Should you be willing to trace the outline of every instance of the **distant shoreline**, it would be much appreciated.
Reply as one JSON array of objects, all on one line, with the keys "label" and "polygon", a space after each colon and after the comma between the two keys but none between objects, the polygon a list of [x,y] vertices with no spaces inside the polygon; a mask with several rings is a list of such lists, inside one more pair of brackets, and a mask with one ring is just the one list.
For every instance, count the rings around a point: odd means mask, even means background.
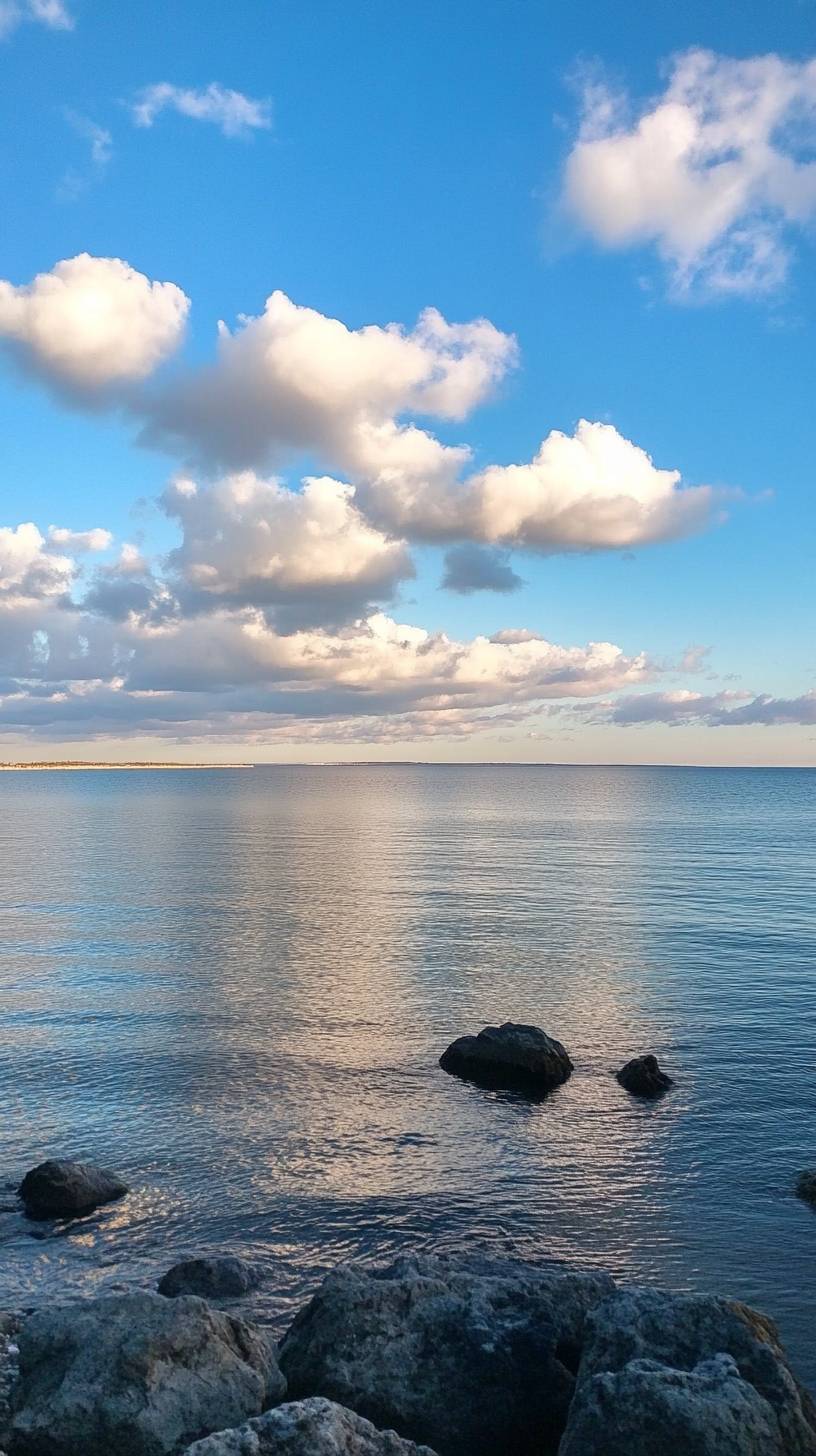
[{"label": "distant shoreline", "polygon": [[64,762],[0,763],[0,772],[78,771],[133,770],[189,770],[238,769],[253,768],[253,763],[197,763],[175,762],[74,762]]}]

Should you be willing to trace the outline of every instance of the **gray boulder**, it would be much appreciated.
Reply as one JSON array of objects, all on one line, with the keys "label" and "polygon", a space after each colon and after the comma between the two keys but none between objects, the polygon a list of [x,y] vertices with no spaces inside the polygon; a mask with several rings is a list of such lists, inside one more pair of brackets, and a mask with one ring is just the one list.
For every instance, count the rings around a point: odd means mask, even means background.
[{"label": "gray boulder", "polygon": [[463,1036],[454,1041],[441,1056],[439,1064],[443,1070],[484,1085],[539,1091],[546,1091],[566,1081],[574,1067],[564,1046],[537,1027],[507,1022],[499,1027],[487,1026],[476,1036]]},{"label": "gray boulder", "polygon": [[773,1411],[752,1385],[740,1378],[738,1367],[729,1355],[720,1354],[688,1371],[679,1371],[650,1360],[632,1360],[619,1372],[595,1375],[582,1384],[574,1402],[559,1456],[654,1456],[663,1451],[677,1456],[785,1456],[786,1449]]},{"label": "gray boulder", "polygon": [[380,1431],[362,1417],[328,1400],[314,1398],[286,1404],[236,1429],[223,1431],[196,1443],[188,1449],[186,1456],[435,1456],[430,1449],[405,1440],[392,1431]]},{"label": "gray boulder", "polygon": [[127,1185],[111,1171],[80,1162],[48,1160],[26,1173],[18,1191],[28,1214],[33,1218],[70,1217],[89,1212],[99,1206],[123,1197],[129,1191]]},{"label": "gray boulder", "polygon": [[549,1456],[557,1451],[574,1388],[587,1311],[615,1288],[609,1275],[576,1273],[559,1274],[511,1261],[410,1256],[381,1271],[347,1264],[332,1272],[281,1342],[279,1357],[293,1399],[320,1394],[349,1407],[381,1428],[394,1428],[401,1435],[433,1447],[442,1456]]},{"label": "gray boulder", "polygon": [[616,1074],[617,1080],[624,1088],[634,1095],[649,1098],[660,1097],[674,1085],[672,1078],[662,1071],[655,1056],[649,1054],[634,1058],[625,1064]]},{"label": "gray boulder", "polygon": [[211,1256],[185,1260],[172,1267],[160,1280],[158,1286],[159,1292],[168,1298],[188,1294],[215,1300],[228,1300],[242,1297],[257,1287],[260,1281],[259,1272],[250,1264],[235,1256]]},{"label": "gray boulder", "polygon": [[201,1436],[253,1417],[285,1394],[285,1382],[277,1366],[273,1346],[262,1330],[210,1308],[201,1300],[191,1297],[168,1300],[155,1293],[145,1292],[100,1298],[36,1313],[25,1322],[20,1333],[20,1380],[13,1394],[12,1456],[169,1456]]},{"label": "gray boulder", "polygon": [[[656,1290],[621,1290],[595,1307],[587,1317],[585,1342],[578,1375],[578,1388],[570,1430],[582,1409],[587,1385],[597,1376],[621,1373],[634,1362],[650,1361],[671,1371],[691,1373],[717,1355],[730,1355],[742,1383],[752,1387],[776,1428],[778,1449],[787,1456],[816,1456],[816,1409],[811,1398],[792,1373],[780,1344],[778,1331],[771,1320],[737,1301],[709,1295],[678,1295]],[[736,1399],[748,1421],[745,1391]],[[576,1439],[566,1452],[582,1450]],[[686,1386],[684,1400],[692,1398],[693,1387]],[[656,1397],[657,1405],[667,1400],[664,1392]],[[760,1407],[750,1402],[757,1419]],[[698,1448],[692,1444],[687,1451],[696,1455]],[[597,1389],[616,1390],[615,1383]],[[726,1382],[723,1390],[733,1392],[733,1387]],[[686,1456],[681,1445],[676,1456]]]}]

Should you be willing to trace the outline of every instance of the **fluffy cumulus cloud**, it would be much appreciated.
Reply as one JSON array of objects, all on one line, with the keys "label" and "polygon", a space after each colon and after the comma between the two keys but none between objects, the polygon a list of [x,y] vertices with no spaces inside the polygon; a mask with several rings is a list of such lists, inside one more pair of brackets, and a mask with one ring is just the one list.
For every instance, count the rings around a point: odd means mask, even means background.
[{"label": "fluffy cumulus cloud", "polygon": [[228,137],[246,136],[254,130],[271,128],[271,102],[252,98],[214,82],[202,89],[184,88],[165,82],[149,85],[139,93],[132,105],[131,112],[133,119],[138,126],[151,127],[161,112],[170,109],[187,118],[214,124]]},{"label": "fluffy cumulus cloud", "polygon": [[706,486],[683,488],[679,471],[656,468],[645,451],[626,439],[612,425],[580,421],[573,436],[555,430],[545,439],[533,461],[524,464],[490,467],[461,481],[425,481],[404,475],[376,480],[369,493],[374,512],[395,527],[425,539],[449,539],[458,537],[548,551],[630,547],[684,535],[707,523],[715,504],[715,493]]},{"label": "fluffy cumulus cloud", "polygon": [[[349,329],[343,322],[297,304],[278,290],[268,298],[262,315],[242,318],[235,332],[220,324],[216,362],[155,397],[147,435],[152,441],[185,448],[201,459],[234,468],[257,467],[287,448],[315,449],[339,468],[367,474],[389,465],[388,455],[403,433],[396,419],[408,412],[459,421],[485,399],[516,358],[516,341],[484,319],[462,324],[447,322],[436,309],[426,309],[411,332],[396,324]],[[432,456],[438,443],[417,429]]]},{"label": "fluffy cumulus cloud", "polygon": [[816,59],[797,63],[772,54],[741,61],[694,49],[673,59],[664,93],[633,115],[629,101],[594,81],[585,87],[583,125],[565,166],[565,198],[574,215],[603,245],[613,248],[654,243],[670,270],[674,288],[683,293],[696,286],[717,293],[762,293],[783,281],[789,264],[789,235],[816,216]]},{"label": "fluffy cumulus cloud", "polygon": [[[522,628],[463,641],[398,622],[393,610],[412,572],[411,544],[432,540],[448,544],[444,583],[450,590],[510,592],[521,583],[510,562],[510,548],[544,551],[627,547],[680,535],[700,526],[711,515],[715,498],[707,487],[685,488],[677,471],[660,468],[610,425],[581,422],[572,436],[552,431],[532,462],[474,469],[468,446],[444,444],[426,428],[429,418],[460,422],[489,397],[517,360],[515,340],[484,319],[454,324],[428,309],[411,330],[395,325],[353,328],[273,293],[260,317],[243,319],[233,333],[222,326],[216,358],[207,367],[148,378],[180,340],[189,303],[176,285],[153,282],[120,261],[82,255],[21,288],[0,284],[0,328],[21,358],[76,405],[123,407],[150,438],[201,464],[174,477],[159,502],[179,535],[162,559],[126,542],[114,557],[108,531],[55,524],[46,537],[31,523],[0,532],[0,732],[62,738],[132,733],[295,741],[456,736],[518,723],[554,704],[596,703],[614,693],[632,694],[660,674],[654,662],[605,641],[564,647]],[[309,474],[296,488],[262,470],[264,462],[301,453],[331,464],[336,474]]]},{"label": "fluffy cumulus cloud", "polygon": [[184,477],[175,480],[162,497],[165,511],[181,525],[183,540],[167,560],[186,608],[199,610],[227,604],[278,610],[278,620],[323,622],[359,614],[375,602],[391,599],[400,580],[413,575],[413,564],[404,542],[388,537],[368,523],[356,507],[354,488],[329,477],[307,478],[298,492],[274,480],[265,480],[248,471],[228,476],[207,489]]},{"label": "fluffy cumulus cloud", "polygon": [[180,345],[190,303],[181,289],[171,282],[153,282],[121,260],[82,254],[58,263],[50,272],[38,274],[30,284],[19,286],[0,279],[0,337],[17,351],[23,363],[55,386],[85,396],[143,379]]},{"label": "fluffy cumulus cloud", "polygon": [[52,549],[34,523],[28,522],[14,527],[0,527],[0,600],[16,604],[64,595],[69,589],[75,574],[75,566],[71,558]]},{"label": "fluffy cumulus cloud", "polygon": [[43,25],[50,29],[66,31],[73,29],[74,20],[67,6],[60,0],[0,0],[0,40],[9,35],[25,22],[35,22]]}]

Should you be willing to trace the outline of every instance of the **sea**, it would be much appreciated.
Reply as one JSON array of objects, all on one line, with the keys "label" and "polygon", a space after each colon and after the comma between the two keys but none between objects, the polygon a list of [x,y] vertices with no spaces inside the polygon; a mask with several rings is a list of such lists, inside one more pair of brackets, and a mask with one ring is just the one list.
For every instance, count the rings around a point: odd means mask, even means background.
[{"label": "sea", "polygon": [[[548,1264],[609,1269],[621,1282],[736,1295],[775,1317],[798,1373],[816,1387],[812,1284],[816,1270],[816,1213],[794,1195],[797,1173],[816,1164],[816,771],[663,767],[332,765],[201,770],[0,773],[0,1308],[16,1310],[113,1290],[151,1286],[180,1257],[231,1251],[260,1265],[265,1279],[248,1312],[281,1332],[330,1267],[345,1259],[384,1262],[404,1251],[486,1251]],[[478,1087],[441,1072],[437,1060],[453,1037],[508,1020],[536,1024],[566,1044],[576,1067],[570,1080],[543,1100]],[[79,1158],[116,1169],[131,1184],[131,1196],[72,1223],[35,1223],[23,1216],[14,1192],[24,1172],[46,1157]],[[632,1099],[613,1074],[629,1057],[652,1051],[676,1083],[656,1104]]]}]

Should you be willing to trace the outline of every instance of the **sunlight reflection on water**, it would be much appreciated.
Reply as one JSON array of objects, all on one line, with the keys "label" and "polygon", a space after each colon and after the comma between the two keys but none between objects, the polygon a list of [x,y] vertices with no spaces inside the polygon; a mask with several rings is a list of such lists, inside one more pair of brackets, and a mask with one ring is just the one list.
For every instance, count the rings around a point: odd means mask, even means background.
[{"label": "sunlight reflection on water", "polygon": [[[263,1262],[269,1272],[257,1312],[279,1326],[326,1267],[347,1256],[381,1257],[407,1246],[454,1249],[472,1242],[530,1257],[607,1266],[622,1277],[737,1293],[773,1313],[806,1376],[816,1379],[807,1295],[816,1221],[790,1192],[797,1169],[816,1162],[813,849],[816,845],[816,775],[807,771],[374,767],[174,773],[4,774],[0,786],[8,842],[2,908],[0,1070],[5,1118],[3,1177],[10,1186],[41,1157],[64,1154],[110,1163],[133,1182],[131,1198],[67,1229],[27,1224],[15,1210],[0,1214],[0,1303],[14,1307],[54,1295],[152,1281],[181,1254],[226,1248]],[[438,1071],[437,1057],[454,1035],[506,1018],[537,1022],[567,1043],[577,1070],[545,1103],[468,1086]],[[679,1079],[675,1091],[655,1107],[632,1102],[610,1075],[631,1054],[651,1049]]]}]

